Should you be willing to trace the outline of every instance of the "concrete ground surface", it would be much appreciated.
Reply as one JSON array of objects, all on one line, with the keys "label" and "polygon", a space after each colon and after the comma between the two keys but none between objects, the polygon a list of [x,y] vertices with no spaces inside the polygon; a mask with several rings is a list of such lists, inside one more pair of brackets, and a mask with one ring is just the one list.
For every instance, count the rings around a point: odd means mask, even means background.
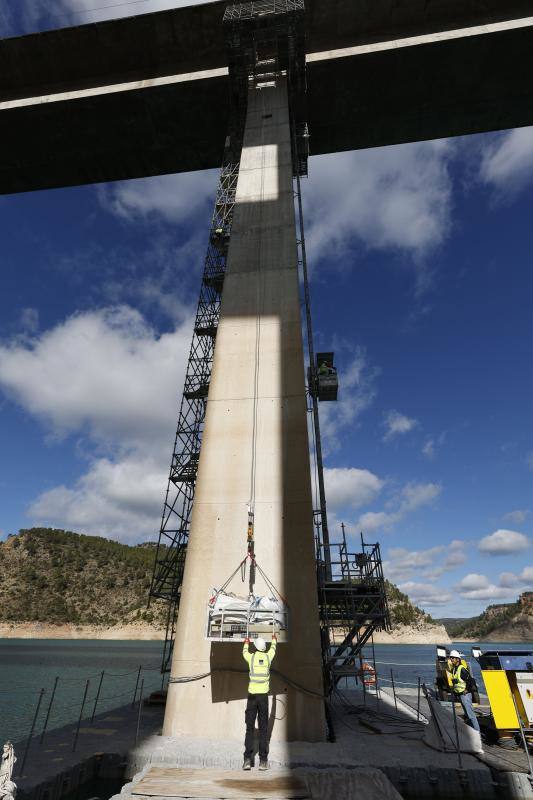
[{"label": "concrete ground surface", "polygon": [[[425,723],[416,719],[416,711],[406,706],[399,699],[397,711],[393,699],[384,692],[378,700],[369,694],[364,698],[357,692],[341,692],[336,696],[331,709],[336,738],[335,743],[277,742],[271,745],[269,757],[272,778],[288,769],[315,775],[315,789],[320,797],[329,797],[332,792],[338,800],[345,796],[371,799],[372,795],[355,788],[368,768],[383,781],[383,786],[392,785],[403,800],[430,798],[453,800],[466,797],[490,800],[506,796],[500,794],[491,769],[472,755],[463,754],[459,768],[457,753],[444,753],[430,748],[421,741]],[[235,776],[243,774],[259,776],[260,772],[242,773],[242,742],[238,735],[244,736],[244,719],[241,732],[232,732],[232,737],[221,741],[175,737],[150,736],[130,752],[126,775],[134,780],[123,788],[120,799],[135,792],[135,800],[144,796],[135,788],[153,768],[196,768],[201,772],[212,769],[232,771]],[[186,785],[181,786],[175,781],[175,797],[188,797]],[[209,798],[222,798],[224,794],[215,792]]]},{"label": "concrete ground surface", "polygon": [[314,770],[306,769],[290,770],[277,768],[266,773],[260,772],[249,773],[240,771],[207,768],[195,769],[149,767],[132,789],[133,800],[139,797],[162,798],[175,797],[178,792],[181,797],[204,799],[215,798],[222,800],[325,800],[331,798],[342,800],[358,797],[368,800],[401,800],[401,796],[381,771],[369,768],[347,772],[343,770]]},{"label": "concrete ground surface", "polygon": [[[138,744],[134,746],[139,708],[127,706],[95,716],[94,725],[85,719],[81,726],[76,751],[72,750],[76,728],[75,723],[49,732],[41,746],[36,736],[32,741],[22,778],[18,776],[23,757],[25,741],[15,746],[19,760],[15,769],[15,779],[23,800],[57,800],[76,791],[96,775],[115,782],[116,790],[124,780],[131,780],[113,800],[137,800],[170,797],[202,797],[211,800],[231,800],[235,797],[280,800],[293,797],[349,799],[411,800],[439,799],[529,800],[533,798],[525,754],[520,750],[509,752],[488,745],[480,756],[462,754],[460,768],[457,753],[435,751],[421,741],[426,724],[417,720],[416,703],[406,695],[412,709],[398,696],[396,709],[393,697],[384,691],[378,700],[370,694],[340,691],[332,704],[332,716],[336,739],[335,743],[277,742],[270,747],[270,772],[242,772],[244,726],[223,741],[162,736],[163,708],[143,706]],[[109,795],[95,791],[101,798]],[[428,709],[421,703],[422,714]]]}]

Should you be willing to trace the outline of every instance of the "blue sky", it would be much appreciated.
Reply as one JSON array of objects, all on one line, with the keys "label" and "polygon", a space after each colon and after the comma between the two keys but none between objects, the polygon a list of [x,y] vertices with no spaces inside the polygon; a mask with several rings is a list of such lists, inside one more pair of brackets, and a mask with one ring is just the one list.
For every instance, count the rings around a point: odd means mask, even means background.
[{"label": "blue sky", "polygon": [[[316,346],[336,350],[341,384],[339,403],[322,407],[331,525],[345,522],[351,535],[362,529],[368,539],[381,541],[388,576],[435,616],[476,614],[490,602],[506,602],[533,585],[532,523],[533,451],[532,411],[533,285],[531,274],[533,187],[533,129],[314,158],[304,185]],[[0,525],[4,535],[33,524],[46,524],[133,542],[153,538],[157,530],[203,258],[217,173],[211,172],[0,198],[3,246],[0,279]],[[176,5],[157,2],[70,15],[71,10],[114,3],[60,1],[52,17],[43,2],[12,4],[0,0],[0,25],[5,35]]]}]

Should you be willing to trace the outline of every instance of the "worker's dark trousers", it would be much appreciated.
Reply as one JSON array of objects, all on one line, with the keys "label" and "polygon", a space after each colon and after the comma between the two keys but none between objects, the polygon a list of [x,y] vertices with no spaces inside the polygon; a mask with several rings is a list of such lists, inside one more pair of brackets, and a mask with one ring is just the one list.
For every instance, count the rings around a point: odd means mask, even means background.
[{"label": "worker's dark trousers", "polygon": [[259,732],[259,756],[260,760],[266,760],[268,756],[268,694],[248,694],[248,698],[245,715],[246,729],[244,758],[253,760],[254,750],[254,734],[256,717],[258,718]]}]

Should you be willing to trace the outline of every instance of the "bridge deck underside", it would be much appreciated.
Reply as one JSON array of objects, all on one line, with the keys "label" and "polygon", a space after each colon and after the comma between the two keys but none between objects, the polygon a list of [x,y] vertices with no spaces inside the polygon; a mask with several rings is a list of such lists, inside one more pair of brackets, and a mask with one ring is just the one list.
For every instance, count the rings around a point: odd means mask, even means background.
[{"label": "bridge deck underside", "polygon": [[[346,51],[308,53],[308,116],[312,155],[496,130],[533,124],[533,25],[523,20],[512,27],[449,37],[449,33],[421,36],[413,43],[395,40],[353,46]],[[228,118],[228,79],[223,66],[201,77],[198,72],[136,84],[137,72],[129,71],[129,83],[115,85],[112,91],[100,85],[87,96],[88,77],[82,87],[62,99],[28,95],[20,106],[23,88],[19,85],[13,107],[13,89],[0,86],[0,127],[1,133],[0,194],[217,167],[221,160]]]}]

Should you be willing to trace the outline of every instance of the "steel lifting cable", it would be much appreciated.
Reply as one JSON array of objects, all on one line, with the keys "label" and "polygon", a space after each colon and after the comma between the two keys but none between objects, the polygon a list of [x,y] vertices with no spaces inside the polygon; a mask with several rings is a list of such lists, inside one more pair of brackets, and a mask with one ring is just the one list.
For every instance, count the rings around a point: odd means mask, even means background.
[{"label": "steel lifting cable", "polygon": [[229,577],[218,591],[217,590],[215,596],[221,593],[224,593],[226,589],[232,580],[239,571],[241,571],[241,577],[243,574],[243,567],[245,567],[248,556],[248,554],[239,564],[232,574]]},{"label": "steel lifting cable", "polygon": [[[250,497],[248,505],[249,511],[253,514],[255,509],[257,451],[257,430],[260,363],[261,325],[262,302],[261,267],[262,224],[265,187],[265,142],[264,125],[261,129],[261,178],[260,201],[259,248],[257,267],[256,292],[256,301],[257,305],[256,314],[254,365],[253,412],[252,423],[252,457],[250,483]],[[264,113],[264,97],[260,94],[262,109]],[[257,88],[255,88],[255,97],[257,98]]]},{"label": "steel lifting cable", "polygon": [[288,606],[288,603],[281,593],[267,576],[258,563],[254,561],[255,566],[265,582],[265,583],[272,593],[273,595],[277,595],[278,598],[281,599],[284,604]]}]

